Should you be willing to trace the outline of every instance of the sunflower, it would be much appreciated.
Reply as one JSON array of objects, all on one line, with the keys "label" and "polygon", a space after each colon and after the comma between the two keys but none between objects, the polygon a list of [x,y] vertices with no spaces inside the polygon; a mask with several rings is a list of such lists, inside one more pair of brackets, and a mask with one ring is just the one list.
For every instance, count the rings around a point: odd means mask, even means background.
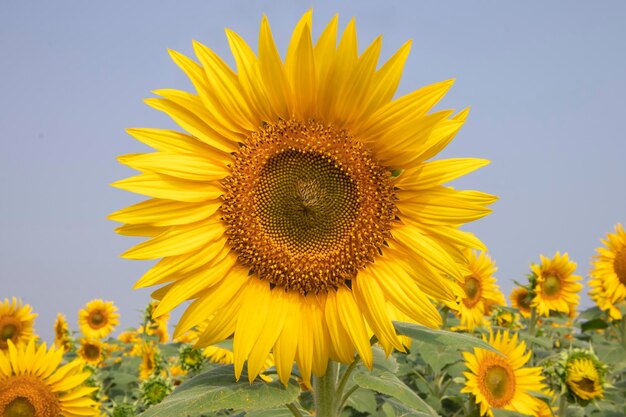
[{"label": "sunflower", "polygon": [[7,351],[0,351],[0,416],[22,416],[55,417],[59,416],[70,417],[98,416],[99,411],[96,402],[91,399],[91,394],[98,388],[81,386],[91,373],[83,371],[83,364],[81,360],[75,360],[60,367],[63,355],[63,350],[52,347],[47,351],[45,343],[36,348],[33,338],[27,344],[15,345],[9,339]]},{"label": "sunflower", "polygon": [[148,379],[151,375],[159,373],[161,370],[161,356],[159,351],[157,347],[149,343],[144,342],[141,346],[141,362],[139,368],[139,378],[142,380]]},{"label": "sunflower", "polygon": [[103,344],[100,340],[96,339],[90,339],[82,338],[79,343],[79,347],[77,351],[78,356],[84,360],[85,362],[95,366],[102,366],[104,359],[104,348]]},{"label": "sunflower", "polygon": [[530,292],[527,288],[523,287],[515,287],[508,298],[510,298],[512,307],[517,308],[522,316],[526,318],[529,318],[531,314],[531,309],[532,297]]},{"label": "sunflower", "polygon": [[234,371],[239,379],[246,359],[250,381],[260,372],[269,353],[273,352],[281,382],[287,383],[295,359],[304,380],[324,375],[329,359],[349,364],[357,352],[367,366],[372,367],[371,336],[375,335],[387,352],[405,349],[391,322],[395,317],[437,328],[442,320],[432,301],[455,302],[455,293],[447,275],[461,280],[464,275],[462,246],[486,250],[481,241],[458,226],[486,216],[495,197],[480,192],[457,190],[443,184],[488,164],[484,159],[461,158],[427,162],[453,139],[469,112],[429,111],[447,92],[453,81],[442,81],[393,100],[411,44],[407,42],[380,68],[377,63],[381,47],[380,36],[359,56],[354,20],[350,22],[337,43],[338,18],[333,18],[315,44],[312,39],[312,14],[308,11],[296,26],[284,62],[277,51],[267,18],[261,20],[258,55],[234,32],[226,30],[236,64],[236,73],[207,46],[193,42],[198,62],[173,50],[170,57],[190,77],[197,94],[169,89],[155,91],[161,97],[146,99],[146,103],[168,115],[187,132],[140,128],[128,130],[129,134],[158,152],[121,156],[120,162],[142,173],[112,185],[153,198],[112,214],[109,218],[126,224],[116,229],[120,234],[151,237],[123,254],[126,259],[162,259],[135,284],[136,288],[165,284],[152,295],[161,301],[154,314],[163,315],[187,300],[192,300],[175,329],[175,338],[207,318],[213,318],[199,339],[199,346],[208,346],[234,336]]},{"label": "sunflower", "polygon": [[489,256],[482,252],[479,254],[474,251],[466,251],[467,261],[467,266],[470,274],[465,276],[458,284],[461,290],[462,296],[458,296],[458,301],[454,310],[461,319],[461,325],[471,331],[476,327],[487,323],[483,315],[488,313],[487,309],[494,305],[500,305],[505,304],[505,300],[496,283],[496,279],[493,276],[497,269],[494,263]]},{"label": "sunflower", "polygon": [[55,338],[54,343],[56,347],[61,348],[66,352],[72,350],[72,338],[69,329],[68,323],[65,316],[61,313],[58,313],[55,322],[54,326]]},{"label": "sunflower", "polygon": [[539,400],[530,394],[531,390],[539,392],[546,387],[542,382],[541,368],[524,368],[532,353],[525,353],[526,346],[524,341],[518,342],[518,334],[511,335],[506,331],[495,335],[491,332],[487,341],[486,335],[482,338],[499,351],[502,355],[485,349],[475,348],[474,353],[464,352],[465,363],[470,371],[464,373],[467,380],[461,392],[472,394],[480,406],[480,414],[494,416],[490,408],[501,408],[526,414],[536,415],[539,410]]},{"label": "sunflower", "polygon": [[87,303],[85,307],[79,311],[79,324],[81,332],[88,338],[97,339],[103,338],[110,334],[119,323],[117,309],[113,302],[108,301],[106,302],[100,299],[96,299]]},{"label": "sunflower", "polygon": [[592,269],[590,273],[591,279],[589,284],[592,288],[589,294],[599,307],[603,310],[609,311],[610,317],[615,320],[621,320],[621,313],[617,305],[626,299],[626,232],[621,224],[615,225],[615,233],[608,233],[607,239],[602,241],[606,247],[596,249],[597,253],[592,264]]},{"label": "sunflower", "polygon": [[27,304],[23,305],[21,301],[13,297],[11,301],[6,298],[0,304],[0,350],[6,350],[8,347],[8,340],[12,341],[14,344],[25,343],[34,337],[33,328],[34,320],[37,314],[33,313],[31,306]]},{"label": "sunflower", "polygon": [[601,373],[591,357],[575,357],[567,362],[566,383],[570,391],[575,397],[585,401],[600,399],[603,397],[603,379]]},{"label": "sunflower", "polygon": [[169,339],[169,333],[167,327],[170,315],[167,313],[157,317],[155,317],[153,313],[158,305],[158,301],[153,301],[147,306],[145,313],[146,324],[145,329],[145,333],[148,335],[155,335],[158,337],[159,343],[166,343]]},{"label": "sunflower", "polygon": [[576,282],[582,279],[580,276],[573,275],[576,268],[576,263],[570,261],[567,253],[561,255],[558,251],[553,258],[549,259],[541,255],[541,265],[535,264],[531,265],[532,272],[536,277],[536,282],[535,295],[532,301],[531,305],[536,308],[539,315],[545,316],[549,316],[551,311],[561,312],[569,314],[572,308],[578,305],[579,297],[578,293],[582,288],[582,284]]}]

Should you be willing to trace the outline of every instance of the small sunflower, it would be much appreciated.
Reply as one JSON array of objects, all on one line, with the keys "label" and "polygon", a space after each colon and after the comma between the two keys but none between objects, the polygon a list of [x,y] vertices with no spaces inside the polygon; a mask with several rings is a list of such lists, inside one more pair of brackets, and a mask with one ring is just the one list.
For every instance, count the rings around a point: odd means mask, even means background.
[{"label": "small sunflower", "polygon": [[626,232],[621,224],[615,225],[615,233],[609,233],[606,240],[601,240],[606,247],[596,248],[597,253],[592,263],[592,269],[590,273],[591,279],[589,283],[591,287],[590,296],[602,310],[609,311],[611,318],[617,320],[621,319],[621,313],[617,305],[623,302],[626,298]]},{"label": "small sunflower", "polygon": [[146,325],[145,334],[150,335],[157,335],[159,343],[166,343],[169,339],[169,333],[167,327],[170,316],[168,312],[160,316],[155,317],[153,313],[158,305],[158,301],[152,301],[146,309],[145,314]]},{"label": "small sunflower", "polygon": [[79,345],[77,352],[78,356],[88,363],[94,366],[102,366],[104,359],[104,345],[100,340],[96,339],[90,339],[84,338],[80,340]]},{"label": "small sunflower", "polygon": [[533,264],[531,267],[533,273],[536,277],[535,297],[532,301],[531,305],[536,308],[538,314],[547,317],[551,311],[560,312],[569,314],[572,308],[578,305],[579,297],[578,293],[582,288],[582,284],[579,283],[582,277],[575,275],[576,263],[570,261],[567,253],[561,255],[558,251],[553,258],[549,259],[541,255],[541,264]]},{"label": "small sunflower", "polygon": [[55,338],[54,343],[56,347],[61,348],[66,352],[71,351],[73,348],[72,338],[69,329],[68,323],[65,316],[61,313],[58,313],[54,325]]},{"label": "small sunflower", "polygon": [[111,301],[106,302],[100,299],[96,299],[87,303],[85,307],[79,311],[79,324],[81,332],[88,338],[95,339],[100,339],[104,338],[112,332],[115,327],[119,324],[117,308]]},{"label": "small sunflower", "polygon": [[531,309],[532,297],[530,292],[527,288],[523,287],[515,287],[512,291],[509,297],[510,298],[512,307],[517,308],[523,317],[528,318],[531,316]]},{"label": "small sunflower", "polygon": [[118,336],[118,340],[125,344],[133,344],[137,343],[141,340],[137,331],[135,330],[126,330],[128,331],[121,332]]},{"label": "small sunflower", "polygon": [[16,344],[25,343],[34,337],[33,328],[34,320],[37,314],[33,313],[31,306],[27,304],[23,305],[21,301],[13,297],[11,301],[5,298],[3,302],[0,302],[0,350],[7,350],[9,340]]},{"label": "small sunflower", "polygon": [[531,391],[540,392],[544,387],[541,374],[541,368],[523,368],[530,358],[531,352],[525,353],[526,348],[525,341],[518,342],[517,334],[510,336],[508,331],[495,334],[491,333],[488,340],[484,335],[484,340],[502,353],[502,355],[483,349],[475,348],[474,353],[464,352],[465,362],[470,371],[464,373],[467,380],[461,392],[473,394],[480,407],[480,414],[493,416],[491,408],[500,408],[519,412],[525,414],[536,415],[539,409],[538,399],[530,394]]},{"label": "small sunflower", "polygon": [[446,276],[463,279],[461,246],[486,250],[480,239],[458,227],[488,214],[496,197],[479,192],[458,190],[444,184],[488,164],[487,160],[467,158],[429,161],[451,141],[464,122],[468,112],[430,111],[452,85],[451,81],[441,82],[393,99],[411,43],[407,43],[383,65],[377,65],[382,44],[380,36],[359,55],[355,23],[351,20],[338,42],[338,18],[334,17],[315,43],[312,38],[312,13],[308,11],[296,25],[284,62],[278,53],[267,18],[262,18],[257,55],[237,33],[226,31],[236,65],[236,72],[208,47],[194,41],[196,61],[172,50],[171,57],[190,78],[198,94],[170,89],[158,90],[146,103],[172,117],[187,133],[158,129],[129,129],[132,136],[158,151],[154,153],[124,155],[118,160],[142,173],[112,185],[153,198],[114,213],[109,218],[126,224],[116,230],[122,234],[150,237],[121,256],[141,260],[163,258],[135,284],[136,288],[166,284],[152,295],[161,301],[154,314],[160,316],[188,300],[192,300],[175,329],[174,338],[213,316],[198,342],[200,347],[212,345],[233,336],[234,371],[238,379],[247,360],[250,381],[260,372],[269,353],[273,352],[281,381],[287,384],[295,360],[305,382],[312,374],[323,376],[329,359],[350,364],[357,353],[368,367],[372,366],[371,336],[375,335],[387,352],[406,350],[391,321],[398,316],[434,328],[442,321],[432,301],[455,302],[455,294]]},{"label": "small sunflower", "polygon": [[32,338],[27,344],[15,345],[9,339],[7,351],[0,351],[0,416],[75,417],[99,416],[99,411],[96,403],[90,396],[97,388],[82,386],[83,382],[88,379],[91,373],[83,371],[83,364],[81,360],[75,360],[62,366],[63,350],[52,347],[47,351],[45,343],[36,348]]},{"label": "small sunflower", "polygon": [[601,371],[592,358],[588,357],[575,357],[567,362],[566,379],[566,383],[571,393],[576,397],[584,401],[600,399],[603,397],[603,379]]},{"label": "small sunflower", "polygon": [[151,375],[158,374],[161,370],[161,361],[162,359],[159,351],[157,347],[149,343],[144,342],[141,346],[141,362],[139,368],[139,379],[144,380],[148,379]]},{"label": "small sunflower", "polygon": [[505,304],[505,300],[496,283],[496,279],[493,276],[497,269],[494,263],[486,253],[482,252],[479,254],[475,251],[466,251],[469,275],[464,276],[462,280],[458,283],[461,289],[462,296],[458,296],[458,301],[455,310],[461,320],[461,325],[471,331],[476,327],[486,324],[485,315],[492,306]]}]

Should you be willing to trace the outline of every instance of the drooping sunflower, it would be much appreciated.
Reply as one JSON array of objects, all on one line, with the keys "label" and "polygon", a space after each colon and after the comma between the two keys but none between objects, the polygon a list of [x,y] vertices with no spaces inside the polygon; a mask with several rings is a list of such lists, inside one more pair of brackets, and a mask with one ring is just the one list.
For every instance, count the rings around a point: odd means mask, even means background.
[{"label": "drooping sunflower", "polygon": [[34,320],[37,314],[33,313],[31,306],[27,304],[22,305],[22,302],[14,297],[10,300],[6,298],[0,304],[0,350],[7,350],[9,340],[15,344],[26,343],[34,336],[33,330]]},{"label": "drooping sunflower", "polygon": [[145,342],[141,344],[141,357],[142,359],[139,368],[139,379],[142,380],[148,379],[152,374],[158,374],[161,370],[161,361],[162,359],[158,347],[154,346],[153,344]]},{"label": "drooping sunflower", "polygon": [[531,314],[531,308],[532,298],[530,292],[527,288],[523,287],[515,287],[512,291],[509,297],[510,298],[512,307],[517,308],[523,317],[529,318]]},{"label": "drooping sunflower", "polygon": [[284,62],[277,51],[267,19],[261,21],[258,55],[233,31],[226,32],[236,64],[236,72],[206,46],[193,42],[197,61],[173,51],[171,57],[191,79],[197,94],[168,89],[155,91],[161,97],[146,99],[147,104],[166,113],[188,133],[158,129],[129,129],[129,134],[158,152],[121,156],[120,161],[142,173],[112,185],[153,198],[112,214],[109,218],[126,224],[117,229],[120,234],[151,237],[123,254],[127,259],[162,259],[135,284],[136,288],[166,284],[152,295],[161,301],[154,315],[165,314],[186,300],[192,300],[175,329],[174,338],[208,318],[212,318],[199,340],[199,346],[209,346],[233,335],[235,372],[238,378],[247,359],[250,381],[260,372],[269,353],[273,351],[280,380],[286,384],[295,359],[305,382],[324,374],[329,359],[349,363],[357,352],[368,367],[373,363],[369,337],[374,333],[387,352],[405,349],[392,324],[393,317],[437,328],[441,319],[431,300],[454,302],[455,292],[445,276],[463,279],[464,247],[487,249],[475,236],[457,227],[487,215],[495,197],[480,192],[457,190],[443,184],[488,164],[488,160],[464,158],[427,162],[451,141],[464,122],[468,112],[430,111],[449,89],[453,81],[439,82],[393,100],[410,47],[409,41],[382,66],[377,65],[381,44],[380,36],[359,56],[354,20],[350,22],[337,43],[338,18],[333,18],[315,44],[311,38],[312,16],[308,11],[295,27]]},{"label": "drooping sunflower", "polygon": [[541,255],[541,264],[535,264],[531,265],[531,269],[536,278],[535,296],[530,304],[536,308],[539,315],[548,316],[551,311],[561,312],[569,314],[571,309],[578,305],[580,296],[577,294],[582,288],[582,284],[579,283],[582,277],[575,275],[576,263],[570,261],[567,252],[562,255],[557,251],[554,258],[550,259]]},{"label": "drooping sunflower", "polygon": [[606,247],[597,248],[595,257],[592,263],[592,269],[590,273],[591,279],[589,284],[592,288],[589,294],[591,297],[601,309],[609,311],[611,318],[615,320],[620,320],[622,315],[619,309],[616,305],[623,302],[626,298],[626,232],[621,224],[615,225],[615,233],[609,233],[606,240],[601,240]]},{"label": "drooping sunflower", "polygon": [[603,389],[601,376],[593,361],[589,358],[577,358],[567,362],[567,370],[566,383],[571,392],[577,397],[583,400],[591,400],[603,398]]},{"label": "drooping sunflower", "polygon": [[89,301],[84,308],[79,311],[79,319],[78,323],[84,336],[91,339],[101,339],[109,335],[119,323],[117,309],[113,302],[109,301],[104,301],[99,299]]},{"label": "drooping sunflower", "polygon": [[90,396],[97,388],[82,386],[83,382],[91,375],[83,370],[83,361],[75,360],[64,365],[60,366],[63,355],[63,350],[52,347],[47,351],[45,343],[37,347],[32,339],[27,344],[15,345],[9,339],[7,351],[0,351],[0,416],[74,417],[99,416],[99,411],[96,403]]},{"label": "drooping sunflower", "polygon": [[55,338],[54,343],[56,347],[61,348],[66,352],[72,350],[73,346],[72,338],[70,332],[68,323],[65,316],[61,313],[58,313],[54,325]]},{"label": "drooping sunflower", "polygon": [[476,327],[487,323],[485,319],[485,315],[491,306],[505,304],[505,300],[496,283],[496,279],[492,276],[497,270],[495,264],[487,254],[483,252],[479,253],[468,250],[466,254],[468,262],[467,265],[469,272],[458,284],[462,290],[462,296],[457,296],[458,300],[455,310],[461,321],[461,325],[471,331]]},{"label": "drooping sunflower", "polygon": [[480,414],[493,416],[492,408],[498,408],[515,411],[525,414],[536,415],[539,410],[539,400],[529,392],[533,391],[540,392],[546,387],[542,382],[541,367],[525,368],[524,366],[529,360],[531,353],[526,351],[525,341],[518,341],[518,334],[511,336],[508,331],[504,332],[495,334],[491,333],[488,337],[482,336],[485,341],[502,353],[502,355],[485,349],[475,348],[473,353],[464,352],[465,363],[470,371],[464,373],[467,380],[461,392],[473,394],[480,409]]},{"label": "drooping sunflower", "polygon": [[88,363],[94,366],[102,366],[104,359],[104,348],[103,344],[100,340],[96,339],[90,339],[84,338],[80,340],[79,345],[77,352],[78,356]]}]

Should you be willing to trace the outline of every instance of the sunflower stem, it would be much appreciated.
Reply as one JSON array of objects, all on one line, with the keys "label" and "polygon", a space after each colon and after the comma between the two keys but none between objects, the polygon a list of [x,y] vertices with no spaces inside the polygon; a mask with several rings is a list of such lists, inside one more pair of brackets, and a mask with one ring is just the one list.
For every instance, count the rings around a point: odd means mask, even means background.
[{"label": "sunflower stem", "polygon": [[[531,314],[529,326],[529,335],[531,338],[528,348],[531,353],[533,350],[533,340],[536,336],[537,311],[535,307],[531,307]],[[534,367],[534,352],[531,356],[530,361],[530,365]]]},{"label": "sunflower stem", "polygon": [[558,417],[566,417],[567,415],[567,410],[568,404],[567,397],[565,393],[560,394],[559,402]]},{"label": "sunflower stem", "polygon": [[[342,376],[336,391],[336,395],[337,399],[342,398],[343,392],[347,383],[352,372],[355,368],[359,361],[359,356],[356,356],[355,360],[349,365]],[[341,411],[341,403],[337,412],[340,413]]]},{"label": "sunflower stem", "polygon": [[329,361],[325,374],[321,377],[313,376],[313,393],[315,409],[315,415],[318,417],[337,417],[337,401],[339,400],[336,393],[339,367],[339,363],[333,361]]},{"label": "sunflower stem", "polygon": [[287,406],[287,407],[295,417],[303,417],[302,413],[298,410],[297,406],[293,403],[289,403],[285,405]]},{"label": "sunflower stem", "polygon": [[620,321],[621,339],[622,346],[626,349],[626,318],[623,317]]}]

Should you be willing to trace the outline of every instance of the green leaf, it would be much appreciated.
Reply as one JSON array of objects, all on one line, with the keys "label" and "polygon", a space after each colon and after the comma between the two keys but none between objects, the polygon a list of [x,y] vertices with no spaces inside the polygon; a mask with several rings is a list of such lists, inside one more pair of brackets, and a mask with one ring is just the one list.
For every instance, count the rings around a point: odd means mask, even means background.
[{"label": "green leaf", "polygon": [[387,371],[375,371],[370,372],[364,372],[358,371],[354,376],[354,380],[360,387],[370,389],[392,397],[414,410],[427,413],[426,415],[435,417],[439,415],[432,408],[409,387],[393,374]]},{"label": "green leaf", "polygon": [[234,409],[255,410],[274,408],[295,401],[300,393],[300,388],[296,381],[290,380],[286,389],[279,381],[267,383],[256,380],[251,384],[247,382],[247,376],[245,368],[241,378],[242,382],[235,382],[233,365],[225,365],[217,367],[198,375],[182,384],[160,404],[153,406],[142,414],[141,417],[168,417],[172,416],[183,417],[198,417],[207,412],[230,408]]},{"label": "green leaf", "polygon": [[[246,417],[294,417],[291,411],[285,406],[281,407],[264,410],[256,410],[250,411],[245,414]],[[297,408],[303,416],[310,416],[310,414],[301,408]]]},{"label": "green leaf", "polygon": [[424,360],[432,369],[433,373],[437,374],[448,366],[463,360],[462,356],[455,347],[445,346],[435,346],[429,345],[424,342],[416,339],[411,349],[417,350]]},{"label": "green leaf", "polygon": [[581,328],[582,332],[585,332],[590,330],[603,329],[607,328],[609,325],[604,319],[600,318],[596,318],[585,322],[581,324]]},{"label": "green leaf", "polygon": [[391,406],[395,413],[395,417],[429,417],[432,415],[414,410],[391,398],[387,400],[387,404]]},{"label": "green leaf", "polygon": [[346,403],[346,405],[361,413],[365,413],[369,415],[376,413],[377,406],[376,397],[375,393],[367,389],[359,388],[351,394]]},{"label": "green leaf", "polygon": [[394,326],[399,333],[421,341],[424,343],[439,346],[463,348],[480,348],[492,351],[500,354],[500,352],[483,340],[473,337],[467,334],[451,332],[449,331],[431,329],[417,324],[395,321]]}]

